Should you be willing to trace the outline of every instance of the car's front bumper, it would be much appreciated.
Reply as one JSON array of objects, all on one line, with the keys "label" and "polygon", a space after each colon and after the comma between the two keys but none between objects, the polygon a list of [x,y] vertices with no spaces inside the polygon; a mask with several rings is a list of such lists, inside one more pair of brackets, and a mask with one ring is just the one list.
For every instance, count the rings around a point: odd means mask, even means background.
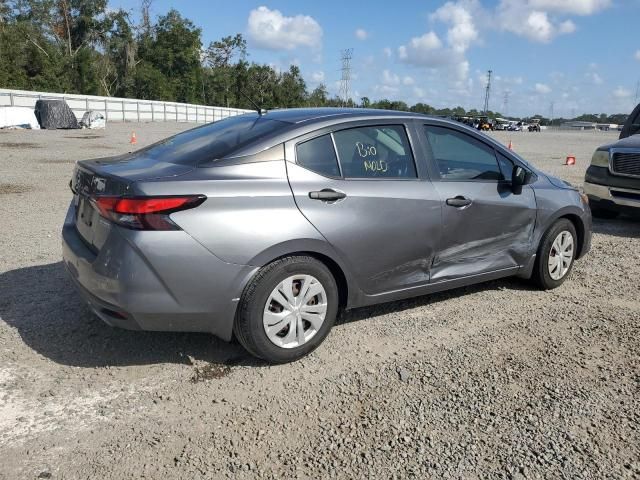
[{"label": "car's front bumper", "polygon": [[104,321],[113,326],[130,329],[166,331],[194,331],[209,332],[226,340],[231,338],[236,306],[245,284],[255,271],[257,267],[231,264],[222,261],[183,231],[162,232],[129,230],[113,226],[103,246],[97,254],[83,241],[75,226],[75,207],[71,204],[62,232],[63,261],[72,278],[94,312]]},{"label": "car's front bumper", "polygon": [[590,201],[607,203],[622,207],[631,207],[640,208],[640,190],[626,189],[584,182],[584,192],[589,197]]},{"label": "car's front bumper", "polygon": [[605,207],[623,207],[640,208],[640,178],[625,176],[612,175],[606,167],[595,166],[591,165],[588,169],[585,176],[584,189],[585,194],[589,197],[590,202],[601,205]]}]

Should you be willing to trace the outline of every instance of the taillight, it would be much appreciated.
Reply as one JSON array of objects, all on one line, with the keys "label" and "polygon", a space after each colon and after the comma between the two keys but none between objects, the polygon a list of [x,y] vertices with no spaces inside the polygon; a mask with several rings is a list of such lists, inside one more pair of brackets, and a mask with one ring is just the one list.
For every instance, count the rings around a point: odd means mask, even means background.
[{"label": "taillight", "polygon": [[90,198],[93,204],[102,216],[125,228],[140,230],[181,230],[170,218],[169,214],[197,207],[207,198],[203,195],[194,196],[121,197],[107,196],[97,196]]}]

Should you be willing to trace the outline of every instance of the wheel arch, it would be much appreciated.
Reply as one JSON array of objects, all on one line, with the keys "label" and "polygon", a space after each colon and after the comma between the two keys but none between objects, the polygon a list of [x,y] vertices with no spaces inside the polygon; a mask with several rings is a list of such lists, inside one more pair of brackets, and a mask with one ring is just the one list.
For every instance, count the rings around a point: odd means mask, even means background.
[{"label": "wheel arch", "polygon": [[285,257],[296,256],[309,256],[316,259],[323,264],[329,269],[335,280],[338,288],[340,305],[341,308],[349,308],[354,302],[357,297],[358,289],[349,273],[347,265],[339,259],[332,247],[325,242],[314,239],[303,239],[284,242],[273,246],[258,255],[251,260],[250,264],[261,268]]},{"label": "wheel arch", "polygon": [[575,258],[580,259],[587,250],[585,250],[587,233],[587,228],[589,228],[585,222],[585,211],[576,206],[571,205],[554,212],[554,214],[548,217],[544,222],[545,227],[538,235],[536,243],[536,252],[539,247],[543,236],[557,221],[564,218],[571,222],[576,230],[577,237],[577,250]]},{"label": "wheel arch", "polygon": [[578,259],[582,256],[584,247],[585,239],[585,226],[582,218],[574,213],[567,213],[567,214],[560,216],[556,221],[563,218],[569,220],[574,226],[576,230],[577,237],[577,250],[575,258]]}]

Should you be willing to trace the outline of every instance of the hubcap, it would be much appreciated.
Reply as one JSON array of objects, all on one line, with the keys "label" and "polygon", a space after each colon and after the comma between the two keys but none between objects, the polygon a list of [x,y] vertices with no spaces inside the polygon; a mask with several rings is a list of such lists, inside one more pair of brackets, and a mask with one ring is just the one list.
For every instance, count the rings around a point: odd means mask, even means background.
[{"label": "hubcap", "polygon": [[555,239],[552,245],[549,253],[548,266],[549,274],[553,280],[559,280],[564,277],[569,270],[573,259],[574,247],[574,242],[573,235],[568,231],[562,231]]},{"label": "hubcap", "polygon": [[266,302],[263,315],[263,324],[266,335],[273,344],[283,348],[293,348],[301,346],[310,340],[319,330],[324,322],[327,310],[327,297],[324,287],[316,278],[310,275],[294,275],[287,278],[277,285],[271,293]]}]

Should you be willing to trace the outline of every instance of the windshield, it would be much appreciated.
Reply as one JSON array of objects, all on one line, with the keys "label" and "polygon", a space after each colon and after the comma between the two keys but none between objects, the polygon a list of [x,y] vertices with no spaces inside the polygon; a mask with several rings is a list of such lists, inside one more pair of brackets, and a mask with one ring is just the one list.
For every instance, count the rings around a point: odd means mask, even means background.
[{"label": "windshield", "polygon": [[186,165],[197,165],[203,162],[222,158],[245,146],[271,135],[287,127],[287,123],[269,119],[258,115],[241,115],[222,120],[186,131],[152,145],[133,154],[133,156],[142,156],[160,161]]},{"label": "windshield", "polygon": [[637,134],[640,130],[640,104],[638,104],[628,118],[624,125],[621,133],[619,137],[621,139]]}]

